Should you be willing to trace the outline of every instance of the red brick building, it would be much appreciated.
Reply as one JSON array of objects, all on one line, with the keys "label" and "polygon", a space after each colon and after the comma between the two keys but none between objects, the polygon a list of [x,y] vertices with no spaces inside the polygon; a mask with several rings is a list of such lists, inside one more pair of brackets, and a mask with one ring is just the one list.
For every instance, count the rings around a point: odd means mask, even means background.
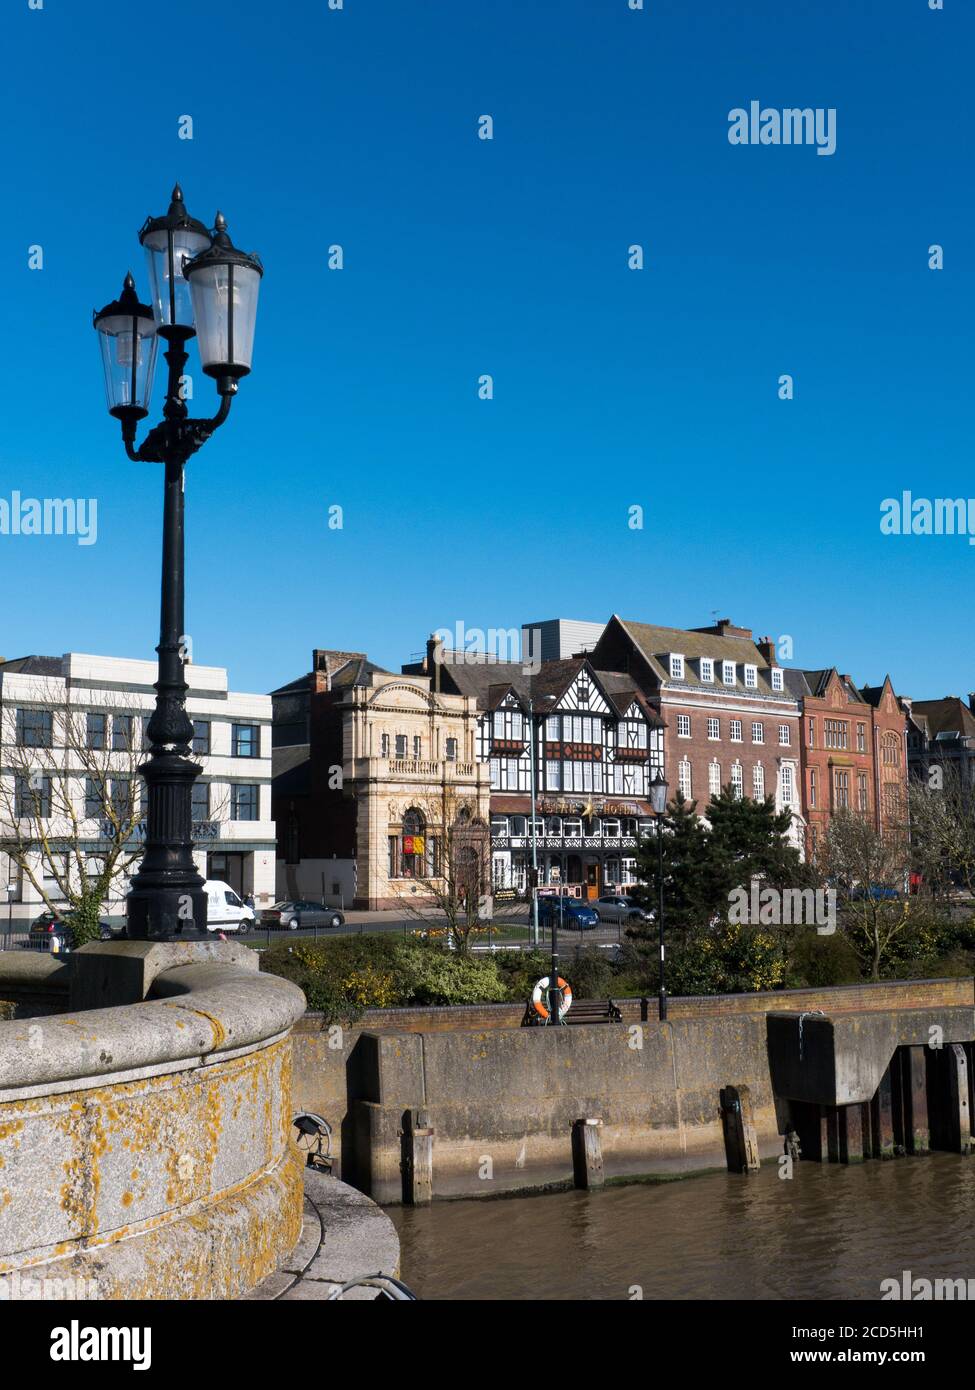
[{"label": "red brick building", "polygon": [[872,710],[872,727],[874,751],[874,773],[877,792],[875,824],[881,832],[903,830],[907,819],[908,774],[906,742],[907,734],[907,712],[904,704],[894,691],[888,675],[877,687],[864,686],[860,688],[864,699]]},{"label": "red brick building", "polygon": [[596,668],[629,674],[665,723],[665,769],[672,793],[697,802],[702,817],[712,796],[729,783],[738,794],[756,799],[772,795],[777,809],[793,812],[792,842],[802,849],[806,839],[801,804],[799,698],[787,687],[785,671],[777,663],[774,643],[768,638],[754,639],[751,631],[724,619],[709,627],[686,630],[626,621],[613,615],[589,657]]},{"label": "red brick building", "polygon": [[807,828],[806,853],[814,859],[827,833],[832,816],[841,809],[863,813],[881,833],[903,827],[907,788],[906,747],[906,715],[887,677],[882,686],[858,688],[849,676],[832,669],[789,671],[786,684],[799,699],[802,713],[801,768],[803,811]]}]

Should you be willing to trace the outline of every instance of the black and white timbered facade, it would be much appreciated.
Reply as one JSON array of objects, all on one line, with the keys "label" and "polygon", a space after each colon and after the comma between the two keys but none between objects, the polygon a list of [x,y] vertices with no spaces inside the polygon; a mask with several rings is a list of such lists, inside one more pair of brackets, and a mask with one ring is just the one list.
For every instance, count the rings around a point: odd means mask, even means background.
[{"label": "black and white timbered facade", "polygon": [[[636,853],[640,836],[650,830],[649,781],[664,764],[661,722],[626,677],[594,671],[585,658],[546,663],[529,679],[515,665],[509,684],[497,678],[505,673],[500,664],[490,668],[492,683],[479,695],[483,706],[477,738],[477,757],[490,765],[492,874],[496,888],[525,888],[532,859],[533,835],[541,885],[567,887],[587,898],[636,882]],[[535,756],[535,825],[531,823],[532,749]],[[451,676],[463,685],[462,670],[453,666]]]}]

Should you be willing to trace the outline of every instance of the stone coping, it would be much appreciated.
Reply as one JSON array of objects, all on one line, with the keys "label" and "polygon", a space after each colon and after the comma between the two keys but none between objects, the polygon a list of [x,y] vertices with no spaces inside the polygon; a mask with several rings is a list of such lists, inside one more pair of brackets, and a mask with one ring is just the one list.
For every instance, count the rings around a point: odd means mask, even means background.
[{"label": "stone coping", "polygon": [[70,982],[70,971],[67,957],[50,953],[27,950],[0,950],[0,986],[25,987],[32,990],[51,989],[67,992]]},{"label": "stone coping", "polygon": [[[93,1085],[104,1085],[109,1075],[139,1076],[184,1065],[196,1065],[259,1045],[286,1033],[305,1012],[305,999],[298,987],[279,977],[215,960],[177,966],[159,974],[153,982],[152,995],[146,1002],[0,1023],[0,1099],[41,1094],[71,1082],[76,1088],[91,1077]],[[11,968],[19,984],[50,981],[64,966],[42,957],[30,966],[17,963]],[[4,960],[0,966],[0,984],[10,977],[10,964]]]}]

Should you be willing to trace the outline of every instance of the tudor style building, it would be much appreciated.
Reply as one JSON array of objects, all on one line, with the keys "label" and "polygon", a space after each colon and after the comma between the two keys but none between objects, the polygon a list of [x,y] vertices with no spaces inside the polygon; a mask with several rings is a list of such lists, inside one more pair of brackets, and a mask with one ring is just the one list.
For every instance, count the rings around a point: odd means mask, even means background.
[{"label": "tudor style building", "polygon": [[[490,772],[491,856],[495,888],[526,888],[534,843],[541,886],[560,886],[589,898],[636,882],[636,854],[640,838],[652,825],[648,782],[663,765],[662,725],[633,679],[597,669],[585,658],[543,661],[533,671],[521,664],[448,649],[431,637],[424,660],[403,670],[428,676],[435,688],[474,699],[479,712],[475,756]],[[535,758],[536,821],[531,824],[532,750]]]},{"label": "tudor style building", "polygon": [[373,909],[394,908],[443,884],[448,845],[483,858],[487,877],[489,795],[488,770],[475,759],[478,713],[474,699],[432,689],[430,679],[391,674],[367,660],[366,654],[315,649],[311,672],[273,692],[273,812],[278,830],[278,895]]},{"label": "tudor style building", "polygon": [[598,670],[622,673],[641,691],[649,707],[661,716],[666,729],[668,777],[672,794],[697,803],[699,813],[706,818],[709,799],[729,784],[736,795],[754,798],[773,797],[777,810],[790,809],[793,819],[788,838],[802,851],[806,834],[801,807],[799,701],[786,685],[784,669],[777,663],[774,643],[768,637],[755,641],[751,632],[724,619],[712,626],[686,630],[622,620],[612,616],[589,658]]}]

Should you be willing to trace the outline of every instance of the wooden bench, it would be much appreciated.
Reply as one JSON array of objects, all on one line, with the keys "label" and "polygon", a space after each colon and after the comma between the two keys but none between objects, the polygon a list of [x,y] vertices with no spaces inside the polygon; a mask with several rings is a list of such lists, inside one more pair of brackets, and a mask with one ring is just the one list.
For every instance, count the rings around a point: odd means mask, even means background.
[{"label": "wooden bench", "polygon": [[[574,999],[571,1008],[561,1021],[563,1026],[575,1024],[622,1022],[622,1014],[611,998],[605,999]],[[547,1021],[537,1014],[529,1000],[522,1022],[522,1027],[547,1025]]]}]

